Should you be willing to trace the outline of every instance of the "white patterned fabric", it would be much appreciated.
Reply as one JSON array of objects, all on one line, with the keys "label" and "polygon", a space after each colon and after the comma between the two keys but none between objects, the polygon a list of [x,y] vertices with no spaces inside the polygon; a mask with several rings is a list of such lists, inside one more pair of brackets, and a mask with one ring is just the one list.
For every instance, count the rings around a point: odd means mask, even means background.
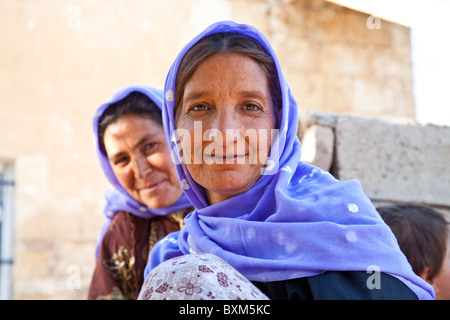
[{"label": "white patterned fabric", "polygon": [[236,270],[223,260],[212,254],[189,254],[170,259],[159,265],[150,272],[143,285],[139,295],[138,300],[269,300],[266,296],[248,280]]}]

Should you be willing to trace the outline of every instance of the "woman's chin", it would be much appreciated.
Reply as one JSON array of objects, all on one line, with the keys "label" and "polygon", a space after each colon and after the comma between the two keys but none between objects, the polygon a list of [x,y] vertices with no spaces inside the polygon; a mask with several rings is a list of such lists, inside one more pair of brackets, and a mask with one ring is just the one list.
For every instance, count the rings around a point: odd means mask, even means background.
[{"label": "woman's chin", "polygon": [[145,205],[151,208],[156,209],[161,209],[172,205],[178,200],[182,193],[181,189],[179,190],[165,189],[161,189],[156,192],[152,192],[144,191],[139,192],[139,201]]},{"label": "woman's chin", "polygon": [[141,202],[142,203],[148,207],[151,208],[156,209],[160,209],[164,208],[168,206],[164,201],[160,201],[159,199],[142,199]]},{"label": "woman's chin", "polygon": [[244,184],[230,183],[225,186],[221,185],[210,185],[206,188],[204,188],[207,196],[210,203],[211,204],[217,203],[233,197],[242,193],[250,189],[253,184]]},{"label": "woman's chin", "polygon": [[150,208],[157,209],[163,208],[167,206],[163,198],[160,196],[156,194],[145,191],[140,191],[139,193],[139,197],[138,201]]}]

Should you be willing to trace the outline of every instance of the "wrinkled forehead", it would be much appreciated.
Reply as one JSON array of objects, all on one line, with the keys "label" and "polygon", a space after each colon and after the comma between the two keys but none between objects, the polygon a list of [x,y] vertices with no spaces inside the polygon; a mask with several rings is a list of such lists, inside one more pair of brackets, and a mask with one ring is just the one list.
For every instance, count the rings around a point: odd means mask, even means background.
[{"label": "wrinkled forehead", "polygon": [[295,102],[291,96],[289,88],[286,82],[278,59],[274,51],[266,37],[256,29],[250,26],[227,21],[215,24],[211,26],[191,40],[181,51],[172,65],[167,77],[165,85],[165,95],[163,117],[165,119],[167,134],[171,136],[171,131],[175,130],[175,105],[179,100],[175,95],[181,96],[183,92],[176,92],[176,80],[180,67],[181,62],[188,52],[201,40],[211,35],[223,33],[238,33],[253,39],[263,47],[271,58],[275,66],[274,72],[278,79],[280,98],[279,96],[278,114],[282,117],[280,125],[283,126],[287,119],[288,115],[290,119],[296,118],[297,114],[297,110],[292,110],[295,112],[286,112],[292,107],[296,106]]},{"label": "wrinkled forehead", "polygon": [[[233,32],[224,32],[209,34],[192,44],[180,58],[180,62],[177,66],[174,81],[176,92],[169,90],[166,94],[166,99],[175,100],[174,107],[174,115],[177,116],[186,95],[186,91],[195,77],[195,83],[200,91],[209,92],[222,92],[235,82],[244,81],[240,86],[260,85],[260,90],[269,89],[272,104],[279,110],[281,106],[281,87],[278,74],[279,70],[277,61],[268,43],[257,37],[231,30]],[[249,91],[247,87],[240,91]],[[209,64],[206,70],[204,64]],[[253,64],[252,68],[247,67]],[[270,50],[265,47],[269,46]]]},{"label": "wrinkled forehead", "polygon": [[243,54],[230,52],[231,53],[217,53],[210,56],[199,64],[187,81],[182,89],[182,94],[178,97],[175,105],[176,111],[187,101],[191,101],[212,96],[228,97],[238,94],[249,98],[254,96],[263,97],[270,96],[269,79],[263,67],[255,60]]}]

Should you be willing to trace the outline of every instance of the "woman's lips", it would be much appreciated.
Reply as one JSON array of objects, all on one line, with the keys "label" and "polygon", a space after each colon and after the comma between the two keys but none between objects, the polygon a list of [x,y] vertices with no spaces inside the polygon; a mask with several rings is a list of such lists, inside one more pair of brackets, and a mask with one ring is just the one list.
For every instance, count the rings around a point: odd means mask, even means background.
[{"label": "woman's lips", "polygon": [[206,157],[214,161],[216,161],[220,163],[227,162],[234,162],[239,160],[242,159],[247,156],[247,154],[237,155],[206,155],[205,153],[204,157]]},{"label": "woman's lips", "polygon": [[139,192],[152,192],[156,190],[159,187],[166,181],[164,180],[162,180],[155,183],[146,185],[146,186],[139,188],[138,187]]}]

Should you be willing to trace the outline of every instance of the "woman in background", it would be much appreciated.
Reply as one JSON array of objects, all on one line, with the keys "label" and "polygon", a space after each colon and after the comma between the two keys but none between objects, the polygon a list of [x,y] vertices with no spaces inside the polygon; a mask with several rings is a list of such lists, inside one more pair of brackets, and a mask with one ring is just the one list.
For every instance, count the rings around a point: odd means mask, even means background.
[{"label": "woman in background", "polygon": [[154,88],[143,86],[131,86],[123,89],[114,95],[111,100],[98,108],[93,121],[94,137],[97,156],[104,173],[114,188],[105,193],[107,202],[104,212],[106,217],[99,236],[96,251],[96,265],[88,294],[88,299],[136,299],[143,281],[143,272],[150,252],[155,243],[167,234],[180,229],[185,215],[192,210],[192,206],[180,188],[169,150],[164,135],[161,114],[162,92]]}]

